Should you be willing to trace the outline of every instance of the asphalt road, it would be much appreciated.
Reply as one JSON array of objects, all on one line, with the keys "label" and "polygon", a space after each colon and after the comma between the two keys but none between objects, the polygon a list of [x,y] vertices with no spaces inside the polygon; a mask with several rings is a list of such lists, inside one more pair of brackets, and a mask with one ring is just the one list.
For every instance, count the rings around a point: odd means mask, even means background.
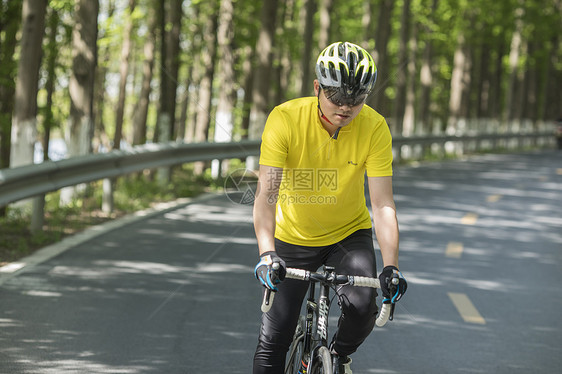
[{"label": "asphalt road", "polygon": [[[94,232],[90,237],[53,252],[42,259],[27,259],[29,264],[16,274],[0,268],[0,373],[20,374],[119,373],[205,373],[250,373],[259,323],[261,290],[251,273],[257,259],[250,205],[235,204],[222,194],[203,198]],[[562,366],[562,169],[562,152],[546,151],[535,153],[476,156],[467,160],[432,163],[396,168],[394,184],[401,231],[401,268],[410,285],[407,294],[399,304],[394,321],[374,331],[353,358],[353,373],[559,373]],[[331,327],[335,326],[337,306],[333,305]]]}]

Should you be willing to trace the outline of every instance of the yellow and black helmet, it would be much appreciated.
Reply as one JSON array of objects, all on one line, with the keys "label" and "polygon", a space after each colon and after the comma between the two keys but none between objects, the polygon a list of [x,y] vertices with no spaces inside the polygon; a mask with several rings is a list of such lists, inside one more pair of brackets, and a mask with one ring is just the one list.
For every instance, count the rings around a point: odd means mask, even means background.
[{"label": "yellow and black helmet", "polygon": [[375,83],[377,75],[377,68],[371,55],[363,48],[355,44],[348,42],[336,42],[325,48],[320,54],[317,60],[316,67],[316,75],[320,85],[324,88],[336,88],[346,96],[352,97],[370,93]]}]

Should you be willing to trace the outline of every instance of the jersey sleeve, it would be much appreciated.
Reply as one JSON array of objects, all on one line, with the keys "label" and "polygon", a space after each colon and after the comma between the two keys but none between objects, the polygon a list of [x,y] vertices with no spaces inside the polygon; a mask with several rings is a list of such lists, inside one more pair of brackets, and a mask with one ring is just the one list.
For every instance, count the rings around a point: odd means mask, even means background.
[{"label": "jersey sleeve", "polygon": [[392,147],[392,137],[388,125],[383,117],[372,134],[369,152],[366,162],[367,177],[378,177],[391,176],[393,175],[392,164],[393,160]]},{"label": "jersey sleeve", "polygon": [[287,121],[282,112],[277,106],[269,115],[262,136],[262,140],[260,152],[260,158],[259,163],[262,165],[283,168],[288,154],[289,142],[289,138],[290,136]]}]

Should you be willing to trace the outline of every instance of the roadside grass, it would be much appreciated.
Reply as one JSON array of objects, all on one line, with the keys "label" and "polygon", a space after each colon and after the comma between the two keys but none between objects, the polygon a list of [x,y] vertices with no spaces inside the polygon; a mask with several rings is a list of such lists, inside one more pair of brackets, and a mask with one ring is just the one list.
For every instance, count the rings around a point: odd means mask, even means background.
[{"label": "roadside grass", "polygon": [[[207,191],[216,191],[222,188],[225,179],[212,180],[209,171],[200,176],[194,175],[192,163],[172,169],[170,182],[163,186],[158,183],[153,172],[140,173],[119,178],[114,183],[114,209],[110,213],[102,211],[102,181],[98,181],[87,184],[81,191],[76,193],[70,204],[63,206],[59,205],[60,197],[60,191],[45,194],[44,222],[42,231],[36,232],[30,232],[31,216],[31,204],[30,200],[11,205],[6,208],[4,216],[0,217],[0,267],[26,256],[41,248],[59,241],[68,236],[81,231],[89,227],[109,221],[137,211],[149,208],[157,203],[171,201],[180,198],[193,197]],[[233,162],[231,166],[240,167],[240,162]]]}]

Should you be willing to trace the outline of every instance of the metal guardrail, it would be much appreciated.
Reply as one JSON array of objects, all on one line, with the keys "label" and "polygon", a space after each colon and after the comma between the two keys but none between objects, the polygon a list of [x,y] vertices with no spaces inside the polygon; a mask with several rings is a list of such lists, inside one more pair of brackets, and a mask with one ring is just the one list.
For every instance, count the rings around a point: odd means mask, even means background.
[{"label": "metal guardrail", "polygon": [[[436,145],[442,149],[448,144],[453,144],[453,148],[458,149],[462,152],[468,151],[479,151],[484,149],[515,148],[524,146],[525,144],[532,145],[536,145],[539,140],[543,140],[543,143],[549,144],[554,142],[554,135],[553,131],[538,131],[540,132],[504,133],[485,134],[457,136],[455,135],[436,135],[393,138],[393,145],[395,157],[395,161],[402,159],[401,147],[405,145],[414,146],[420,146],[426,150],[429,146]],[[512,145],[515,141],[515,146]]]},{"label": "metal guardrail", "polygon": [[0,206],[4,206],[12,202],[60,189],[65,187],[93,181],[125,175],[143,170],[192,162],[219,159],[241,158],[259,154],[260,141],[243,141],[234,143],[198,143],[186,144],[182,143],[148,144],[135,147],[130,150],[120,150],[107,153],[90,154],[57,161],[49,161],[39,164],[34,164],[8,169],[0,169]]},{"label": "metal guardrail", "polygon": [[[92,154],[56,161],[49,161],[39,164],[33,164],[20,167],[0,170],[0,207],[16,201],[57,190],[65,187],[107,178],[112,178],[144,170],[192,162],[219,159],[243,158],[259,154],[260,140],[229,143],[182,143],[148,144],[135,147],[130,150],[121,150],[100,154]],[[395,159],[402,159],[402,146],[421,146],[425,148],[435,144],[442,148],[448,143],[476,144],[472,149],[477,150],[481,148],[479,144],[485,142],[523,141],[527,139],[533,143],[542,138],[554,142],[553,132],[507,134],[492,134],[468,136],[429,136],[405,138],[396,136],[393,140]]]}]

